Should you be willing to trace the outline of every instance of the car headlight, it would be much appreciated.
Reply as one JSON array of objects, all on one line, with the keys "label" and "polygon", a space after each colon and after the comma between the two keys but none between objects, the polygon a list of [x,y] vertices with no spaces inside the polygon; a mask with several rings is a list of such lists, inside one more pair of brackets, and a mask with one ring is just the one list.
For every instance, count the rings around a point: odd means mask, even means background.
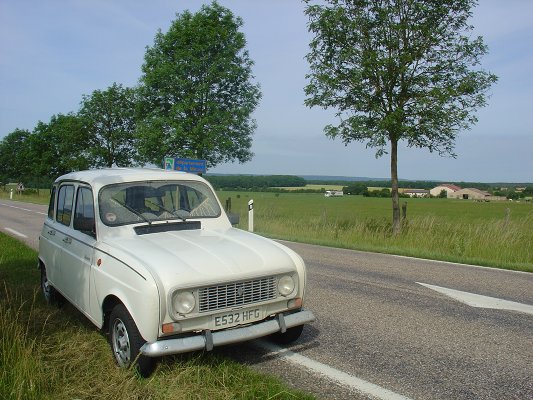
[{"label": "car headlight", "polygon": [[293,277],[288,275],[285,275],[280,278],[278,282],[278,289],[279,293],[283,296],[287,296],[291,294],[294,291],[295,287],[295,283]]},{"label": "car headlight", "polygon": [[180,314],[188,314],[194,309],[196,301],[194,296],[192,292],[179,292],[173,296],[173,306],[175,311]]}]

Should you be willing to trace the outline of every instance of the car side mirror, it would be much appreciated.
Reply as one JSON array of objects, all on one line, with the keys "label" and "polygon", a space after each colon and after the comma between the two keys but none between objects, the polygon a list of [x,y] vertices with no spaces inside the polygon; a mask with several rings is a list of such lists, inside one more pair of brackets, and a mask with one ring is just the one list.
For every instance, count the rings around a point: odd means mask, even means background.
[{"label": "car side mirror", "polygon": [[231,225],[235,226],[239,224],[240,220],[240,214],[232,213],[228,213],[227,215],[231,224]]}]

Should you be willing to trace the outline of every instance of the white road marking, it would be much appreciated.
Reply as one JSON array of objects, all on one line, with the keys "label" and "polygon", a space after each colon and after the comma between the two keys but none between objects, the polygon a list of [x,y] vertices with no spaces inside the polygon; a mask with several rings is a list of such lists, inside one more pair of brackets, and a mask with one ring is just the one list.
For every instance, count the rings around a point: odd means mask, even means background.
[{"label": "white road marking", "polygon": [[409,398],[386,389],[326,365],[314,360],[273,344],[266,341],[255,341],[256,345],[279,356],[282,360],[299,365],[308,369],[340,384],[377,399],[388,400],[410,400]]},{"label": "white road marking", "polygon": [[480,295],[462,291],[431,285],[419,282],[416,283],[443,294],[448,296],[458,301],[473,307],[494,309],[516,311],[533,315],[533,305],[529,305],[525,304],[501,299],[487,296]]},{"label": "white road marking", "polygon": [[46,213],[33,210],[24,208],[11,205],[3,203],[0,203],[1,206],[4,206],[17,209],[24,211],[25,211],[42,215],[47,215]]},{"label": "white road marking", "polygon": [[9,232],[15,235],[23,238],[27,238],[27,236],[26,235],[19,232],[13,229],[6,227],[4,227],[4,230]]}]

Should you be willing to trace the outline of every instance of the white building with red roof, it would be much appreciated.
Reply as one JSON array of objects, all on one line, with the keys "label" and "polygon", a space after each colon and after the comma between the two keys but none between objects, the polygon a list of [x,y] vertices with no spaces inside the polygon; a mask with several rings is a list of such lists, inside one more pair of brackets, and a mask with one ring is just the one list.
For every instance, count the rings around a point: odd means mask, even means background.
[{"label": "white building with red roof", "polygon": [[430,190],[430,194],[434,197],[438,197],[443,190],[446,191],[447,197],[448,198],[455,198],[454,193],[460,191],[461,187],[451,184],[442,184]]}]

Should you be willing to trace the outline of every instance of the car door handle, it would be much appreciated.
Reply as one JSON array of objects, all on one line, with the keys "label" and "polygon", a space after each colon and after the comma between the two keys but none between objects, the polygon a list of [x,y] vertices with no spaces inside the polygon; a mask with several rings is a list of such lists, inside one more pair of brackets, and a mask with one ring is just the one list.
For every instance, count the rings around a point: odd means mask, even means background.
[{"label": "car door handle", "polygon": [[46,232],[50,235],[53,236],[57,233],[56,232],[55,230],[50,230]]},{"label": "car door handle", "polygon": [[69,237],[65,237],[63,240],[64,243],[68,244],[72,243],[72,239]]}]

